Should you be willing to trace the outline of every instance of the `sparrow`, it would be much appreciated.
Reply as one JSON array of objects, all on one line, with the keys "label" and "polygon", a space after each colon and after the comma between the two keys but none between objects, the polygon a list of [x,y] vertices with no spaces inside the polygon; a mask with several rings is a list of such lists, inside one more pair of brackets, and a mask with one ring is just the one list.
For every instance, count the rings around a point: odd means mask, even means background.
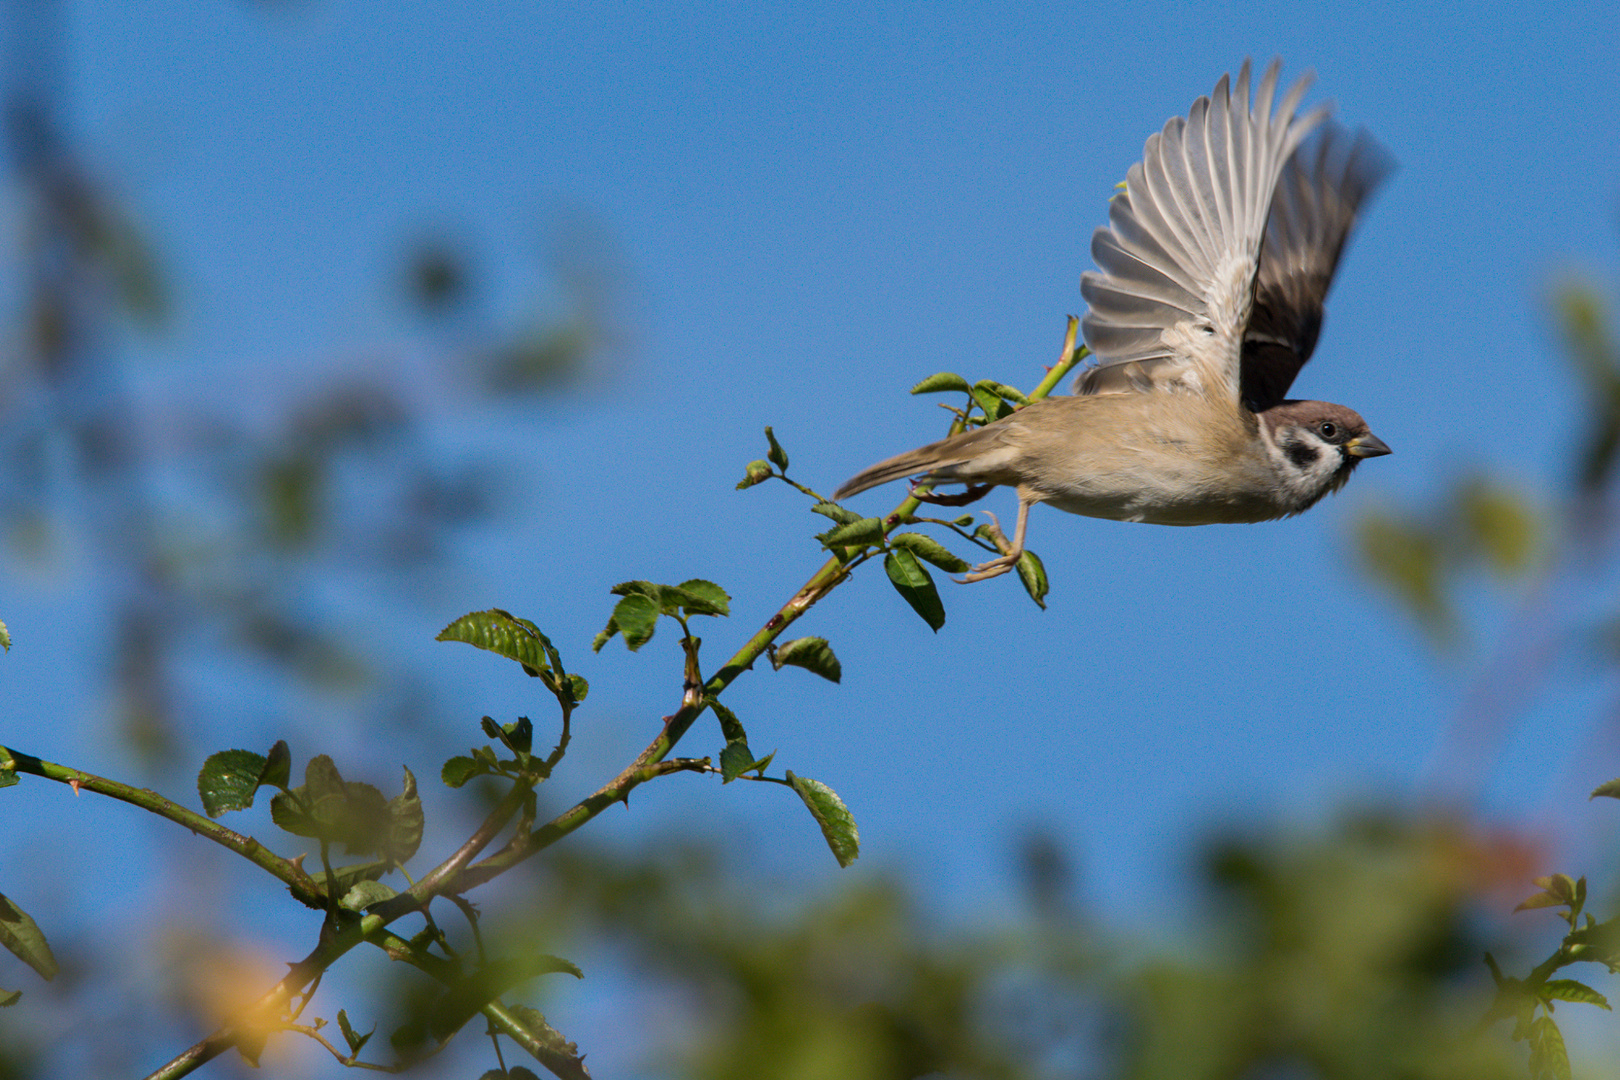
[{"label": "sparrow", "polygon": [[1328,119],[1328,105],[1297,114],[1311,76],[1296,81],[1273,110],[1281,61],[1271,62],[1250,101],[1250,65],[1246,60],[1232,88],[1224,74],[1212,92],[1150,137],[1090,245],[1098,269],[1082,274],[1083,338],[1096,362],[1078,377],[1072,394],[1038,400],[1001,419],[873,465],[839,487],[835,501],[900,477],[918,476],[923,484],[1006,485],[1018,492],[1018,517],[1009,550],[959,579],[968,583],[1004,574],[1017,564],[1025,546],[1029,509],[1040,502],[1082,516],[1177,526],[1258,522],[1298,515],[1344,484],[1360,460],[1391,453],[1358,413],[1339,404],[1286,399],[1287,391],[1316,346],[1324,301],[1358,210],[1393,168],[1389,156],[1364,131],[1352,136]]}]

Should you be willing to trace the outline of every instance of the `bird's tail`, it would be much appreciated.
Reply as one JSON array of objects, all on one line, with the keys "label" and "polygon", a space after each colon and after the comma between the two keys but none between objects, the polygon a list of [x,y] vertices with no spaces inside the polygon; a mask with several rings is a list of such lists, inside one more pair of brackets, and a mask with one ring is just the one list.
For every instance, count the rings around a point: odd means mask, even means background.
[{"label": "bird's tail", "polygon": [[865,469],[839,487],[833,496],[834,500],[840,500],[895,479],[929,472],[961,464],[972,459],[976,455],[964,445],[962,436],[955,436],[885,460]]}]

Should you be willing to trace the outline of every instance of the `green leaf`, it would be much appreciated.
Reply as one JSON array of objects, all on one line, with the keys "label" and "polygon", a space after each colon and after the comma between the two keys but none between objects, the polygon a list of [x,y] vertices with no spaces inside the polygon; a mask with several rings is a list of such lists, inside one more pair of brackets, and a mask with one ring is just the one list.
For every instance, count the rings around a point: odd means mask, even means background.
[{"label": "green leaf", "polygon": [[990,421],[994,421],[1011,414],[1014,410],[1002,398],[994,388],[999,385],[987,380],[982,380],[971,388],[970,393]]},{"label": "green leaf", "polygon": [[819,825],[829,847],[842,867],[847,867],[859,856],[859,836],[855,821],[843,802],[827,785],[815,780],[796,776],[792,771],[787,771],[786,778],[801,798]]},{"label": "green leaf", "polygon": [[727,742],[746,742],[746,733],[738,717],[726,706],[717,699],[711,697],[705,700],[708,706],[719,722],[724,736]]},{"label": "green leaf", "polygon": [[332,894],[340,897],[344,896],[357,884],[364,881],[375,881],[393,868],[394,864],[384,860],[373,860],[333,868],[331,886]]},{"label": "green leaf", "polygon": [[1019,405],[1026,405],[1030,402],[1025,395],[1015,388],[995,381],[986,379],[980,381],[977,385],[990,391],[1006,401]]},{"label": "green leaf", "polygon": [[923,534],[914,532],[903,532],[888,537],[891,545],[904,548],[920,558],[949,573],[965,572],[971,567],[968,563],[951,552],[937,541]]},{"label": "green leaf", "polygon": [[1568,901],[1560,899],[1548,892],[1544,891],[1525,900],[1515,907],[1514,912],[1551,907],[1562,906]]},{"label": "green leaf", "polygon": [[468,756],[456,756],[446,761],[441,770],[441,779],[450,788],[459,788],[476,776],[487,774],[491,771],[486,764]]},{"label": "green leaf", "polygon": [[[5,623],[0,620],[0,646],[8,653],[11,646],[11,637]],[[17,995],[20,996],[20,991]]]},{"label": "green leaf", "polygon": [[681,600],[680,605],[688,615],[710,615],[729,616],[729,596],[724,589],[712,582],[701,579],[690,579],[676,587],[684,596]]},{"label": "green leaf", "polygon": [[330,757],[322,754],[308,762],[304,785],[277,794],[271,802],[272,822],[291,834],[343,844],[350,853],[377,852],[384,842],[390,822],[387,799],[375,787],[363,783],[343,781]]},{"label": "green leaf", "polygon": [[909,392],[913,395],[942,392],[969,392],[971,388],[966,379],[959,375],[947,372],[941,372],[924,379],[913,387]]},{"label": "green leaf", "polygon": [[838,524],[845,525],[861,520],[861,515],[836,503],[828,502],[820,502],[810,508],[812,512],[818,513],[830,518]]},{"label": "green leaf", "polygon": [[337,1015],[340,1028],[347,1044],[352,1054],[358,1054],[376,1030],[374,1025],[372,1030],[364,1035],[359,1035],[351,1025],[345,1010],[340,1010]]},{"label": "green leaf", "polygon": [[744,740],[727,742],[720,755],[720,761],[723,784],[730,783],[742,774],[757,769],[763,770],[775,753],[762,760],[755,757]]},{"label": "green leaf", "polygon": [[482,1007],[513,988],[543,974],[564,973],[583,979],[583,972],[571,962],[559,957],[546,955],[534,955],[495,960],[453,985],[432,1005],[426,1018],[429,1031],[441,1042],[458,1030]]},{"label": "green leaf", "polygon": [[771,427],[767,426],[764,431],[770,447],[768,455],[769,461],[785,473],[789,464],[788,457],[775,436]]},{"label": "green leaf", "polygon": [[487,736],[500,742],[520,758],[526,757],[532,749],[533,725],[527,717],[520,717],[510,724],[500,725],[490,717],[486,716],[481,719],[481,727]]},{"label": "green leaf", "polygon": [[47,981],[57,976],[59,969],[46,939],[32,918],[0,893],[0,944],[32,968]]},{"label": "green leaf", "polygon": [[762,460],[754,460],[747,465],[744,478],[736,484],[736,490],[743,490],[769,480],[774,473],[769,462]]},{"label": "green leaf", "polygon": [[1043,563],[1032,551],[1025,549],[1021,554],[1016,566],[1020,579],[1031,598],[1041,609],[1045,609],[1044,599],[1050,589]]},{"label": "green leaf", "polygon": [[1531,1023],[1529,1038],[1531,1051],[1529,1063],[1532,1076],[1536,1078],[1550,1077],[1554,1080],[1572,1080],[1571,1068],[1564,1040],[1554,1021],[1549,1016],[1541,1016]]},{"label": "green leaf", "polygon": [[911,607],[936,633],[945,622],[945,612],[932,578],[909,550],[897,549],[887,552],[884,565],[887,574],[895,588]]},{"label": "green leaf", "polygon": [[17,1003],[23,995],[22,991],[6,991],[0,988],[0,1008],[4,1008],[9,1007]]},{"label": "green leaf", "polygon": [[1592,791],[1590,798],[1594,798],[1602,796],[1620,799],[1620,779],[1615,779],[1601,785]]},{"label": "green leaf", "polygon": [[644,594],[625,595],[617,604],[607,625],[593,642],[593,650],[598,651],[616,634],[622,634],[628,649],[633,653],[652,638],[657,620],[661,612],[659,603]]},{"label": "green leaf", "polygon": [[531,622],[496,607],[485,611],[470,613],[453,622],[436,636],[438,641],[461,641],[519,662],[530,676],[538,677],[544,672],[561,672],[560,658],[548,638]]},{"label": "green leaf", "polygon": [[805,637],[792,640],[776,647],[769,656],[774,669],[778,670],[787,665],[798,666],[837,684],[841,679],[841,666],[826,640],[819,637]]},{"label": "green leaf", "polygon": [[381,853],[384,858],[402,864],[408,861],[417,852],[423,837],[425,819],[414,776],[409,769],[405,767],[402,793],[390,800],[387,807],[389,822]]},{"label": "green leaf", "polygon": [[234,749],[214,753],[208,757],[198,775],[197,786],[204,810],[210,818],[218,818],[228,811],[244,809],[253,806],[254,796],[267,765],[267,757],[251,751]]},{"label": "green leaf", "polygon": [[878,517],[865,517],[835,528],[816,537],[826,547],[877,543],[882,540],[884,524],[883,519]]},{"label": "green leaf", "polygon": [[1540,995],[1543,1000],[1559,1000],[1584,1003],[1595,1005],[1605,1010],[1612,1011],[1611,1007],[1605,997],[1597,991],[1573,979],[1552,979],[1543,984],[1540,989]]},{"label": "green leaf", "polygon": [[372,905],[392,898],[398,894],[393,888],[379,881],[367,879],[362,879],[347,889],[340,900],[339,906],[348,910],[361,911]]},{"label": "green leaf", "polygon": [[20,783],[15,769],[16,761],[12,751],[0,744],[0,788],[12,786]]},{"label": "green leaf", "polygon": [[291,758],[288,744],[283,740],[278,740],[271,749],[267,757],[265,767],[259,778],[259,786],[271,786],[281,789],[286,788],[290,781]]}]

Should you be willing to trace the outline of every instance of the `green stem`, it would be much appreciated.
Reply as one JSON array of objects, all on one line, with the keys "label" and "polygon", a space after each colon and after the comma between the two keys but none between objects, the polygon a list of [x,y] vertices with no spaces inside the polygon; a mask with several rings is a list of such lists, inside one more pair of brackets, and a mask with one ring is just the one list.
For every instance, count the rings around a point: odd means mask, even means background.
[{"label": "green stem", "polygon": [[8,748],[0,747],[0,768],[37,776],[71,786],[76,793],[86,790],[129,803],[175,823],[242,856],[288,885],[294,897],[311,908],[325,907],[324,891],[296,862],[277,855],[252,838],[244,836],[149,789],[143,789],[51,762]]}]

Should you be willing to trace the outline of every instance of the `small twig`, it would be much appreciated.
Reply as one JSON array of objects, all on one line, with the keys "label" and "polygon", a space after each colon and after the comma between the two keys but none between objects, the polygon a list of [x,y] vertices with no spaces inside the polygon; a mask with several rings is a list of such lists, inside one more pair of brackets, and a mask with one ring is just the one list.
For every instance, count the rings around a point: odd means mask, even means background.
[{"label": "small twig", "polygon": [[344,1066],[391,1073],[399,1073],[415,1064],[414,1060],[408,1064],[403,1062],[393,1065],[385,1065],[360,1061],[357,1054],[343,1054],[315,1028],[307,1025],[289,1024],[278,1025],[279,1029],[305,1035],[323,1046]]}]

